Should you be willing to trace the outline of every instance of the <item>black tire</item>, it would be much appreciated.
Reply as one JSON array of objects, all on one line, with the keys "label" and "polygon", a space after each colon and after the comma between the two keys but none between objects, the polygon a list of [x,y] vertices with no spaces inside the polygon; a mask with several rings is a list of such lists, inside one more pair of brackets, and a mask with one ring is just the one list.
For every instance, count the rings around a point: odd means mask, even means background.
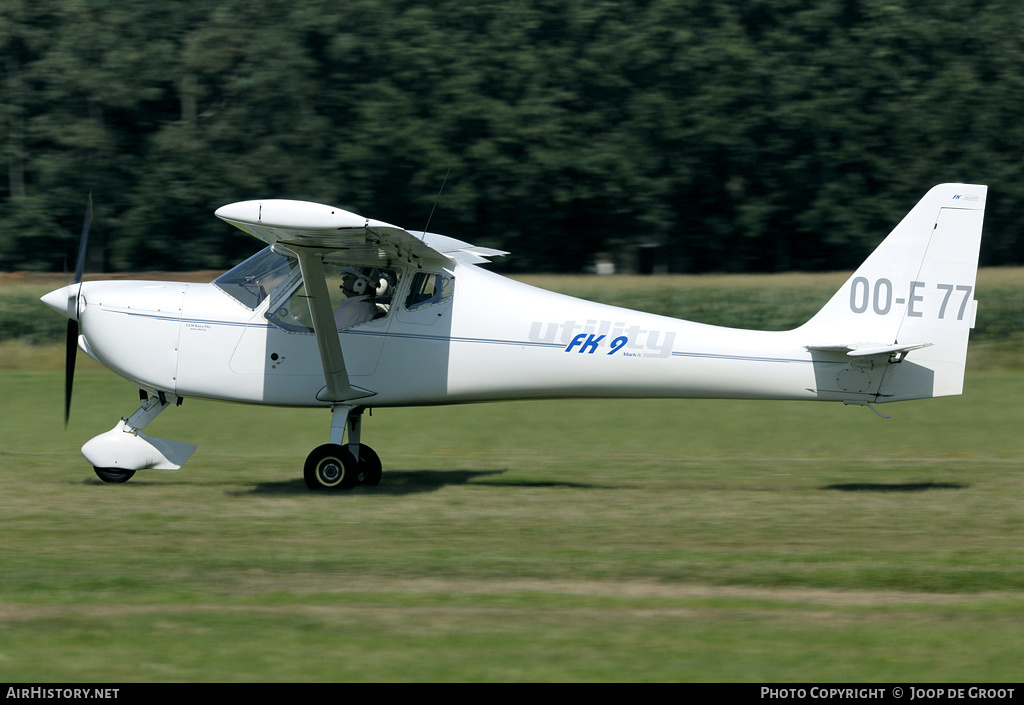
[{"label": "black tire", "polygon": [[133,477],[136,471],[134,470],[126,470],[115,468],[106,468],[94,467],[94,470],[99,479],[106,483],[116,484],[125,483]]},{"label": "black tire", "polygon": [[354,460],[351,454],[342,446],[334,444],[324,444],[313,450],[307,457],[304,466],[304,479],[307,486],[310,490],[331,489],[350,489],[355,486],[357,479]]},{"label": "black tire", "polygon": [[359,444],[359,459],[357,473],[359,483],[371,486],[378,486],[382,477],[382,464],[379,457],[371,447],[363,444]]}]

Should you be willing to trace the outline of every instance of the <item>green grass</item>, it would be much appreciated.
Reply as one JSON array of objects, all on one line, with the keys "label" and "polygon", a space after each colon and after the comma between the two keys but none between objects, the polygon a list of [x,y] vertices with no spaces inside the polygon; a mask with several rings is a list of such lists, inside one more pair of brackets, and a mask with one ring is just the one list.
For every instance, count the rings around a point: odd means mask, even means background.
[{"label": "green grass", "polygon": [[386,467],[383,485],[344,493],[309,493],[299,475],[303,457],[328,434],[326,411],[268,409],[188,400],[146,429],[154,435],[199,443],[199,450],[182,472],[141,472],[127,485],[107,486],[96,480],[77,448],[136,406],[133,387],[85,363],[77,379],[70,428],[61,430],[62,373],[45,369],[0,372],[0,635],[0,678],[10,681],[625,680],[638,681],[1017,681],[1024,642],[1024,408],[1024,374],[1009,369],[969,374],[964,397],[887,406],[888,421],[865,409],[822,404],[716,401],[539,402],[374,411],[363,437],[381,453]]}]

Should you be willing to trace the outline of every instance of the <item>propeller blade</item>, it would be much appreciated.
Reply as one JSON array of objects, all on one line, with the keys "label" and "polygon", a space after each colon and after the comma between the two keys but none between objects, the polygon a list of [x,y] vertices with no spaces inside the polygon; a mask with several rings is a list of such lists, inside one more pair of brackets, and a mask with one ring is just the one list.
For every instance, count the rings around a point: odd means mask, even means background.
[{"label": "propeller blade", "polygon": [[74,372],[78,346],[78,321],[69,318],[67,327],[66,346],[65,387],[64,422],[65,429],[68,425],[72,392]]},{"label": "propeller blade", "polygon": [[[72,393],[74,373],[78,347],[81,292],[81,283],[83,276],[89,232],[91,226],[93,211],[92,195],[90,191],[86,214],[80,239],[78,254],[73,284],[79,284],[74,304],[74,317],[69,316],[66,341],[65,388],[64,423],[66,429],[68,425]],[[69,315],[71,312],[71,306],[69,301]]]},{"label": "propeller blade", "polygon": [[89,195],[88,205],[80,241],[74,279],[73,283],[80,283],[82,279],[87,248],[88,236],[91,225],[93,208],[91,192]]}]

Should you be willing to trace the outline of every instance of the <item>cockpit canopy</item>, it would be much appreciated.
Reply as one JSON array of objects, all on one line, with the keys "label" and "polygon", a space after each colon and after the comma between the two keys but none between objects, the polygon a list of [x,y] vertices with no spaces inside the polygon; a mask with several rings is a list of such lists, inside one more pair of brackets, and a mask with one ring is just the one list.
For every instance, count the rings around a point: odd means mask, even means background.
[{"label": "cockpit canopy", "polygon": [[[388,317],[396,297],[404,296],[404,308],[410,311],[448,301],[454,296],[454,278],[445,272],[417,271],[412,277],[408,291],[402,290],[404,269],[398,267],[382,266],[380,262],[364,263],[345,261],[340,251],[338,258],[325,257],[324,270],[337,325],[339,330]],[[214,280],[213,284],[246,308],[255,310],[269,299],[263,316],[271,323],[287,331],[313,333],[312,319],[298,261],[277,251],[272,247],[267,247]]]}]

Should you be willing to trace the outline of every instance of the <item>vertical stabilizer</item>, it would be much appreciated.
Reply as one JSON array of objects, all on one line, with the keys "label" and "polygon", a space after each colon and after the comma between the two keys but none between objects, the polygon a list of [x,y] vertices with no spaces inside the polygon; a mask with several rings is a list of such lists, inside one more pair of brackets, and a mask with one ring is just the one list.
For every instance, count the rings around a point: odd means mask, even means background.
[{"label": "vertical stabilizer", "polygon": [[863,359],[863,364],[887,364],[878,394],[878,402],[961,394],[969,333],[974,326],[976,312],[975,287],[987,186],[945,183],[930,190],[812,320],[798,329],[809,350],[840,353]]}]

